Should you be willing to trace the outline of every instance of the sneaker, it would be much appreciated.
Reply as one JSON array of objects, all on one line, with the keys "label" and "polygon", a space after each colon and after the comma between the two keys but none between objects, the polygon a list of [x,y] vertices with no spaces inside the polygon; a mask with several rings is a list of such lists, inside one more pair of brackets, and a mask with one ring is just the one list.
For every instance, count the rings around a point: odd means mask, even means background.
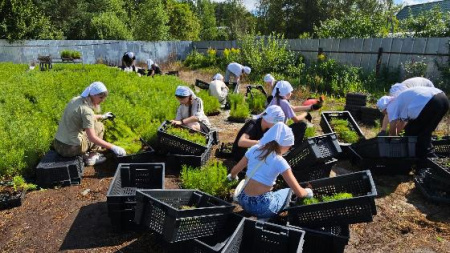
[{"label": "sneaker", "polygon": [[85,159],[85,164],[88,166],[93,166],[102,163],[106,161],[106,157],[103,156],[103,154],[94,152],[95,153],[90,153]]}]

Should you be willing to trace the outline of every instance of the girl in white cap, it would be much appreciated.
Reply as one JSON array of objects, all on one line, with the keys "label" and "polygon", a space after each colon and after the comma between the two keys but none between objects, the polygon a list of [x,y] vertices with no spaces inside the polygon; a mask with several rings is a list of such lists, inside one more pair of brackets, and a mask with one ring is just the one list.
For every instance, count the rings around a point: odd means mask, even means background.
[{"label": "girl in white cap", "polygon": [[[71,157],[84,154],[97,146],[112,150],[116,154],[119,156],[127,155],[124,149],[102,140],[104,131],[103,124],[98,120],[105,119],[114,117],[112,113],[108,112],[102,115],[95,114],[94,111],[99,111],[101,103],[106,99],[108,92],[104,84],[100,82],[94,82],[85,89],[81,95],[72,99],[66,107],[60,121],[53,145],[56,151],[62,156],[67,157]],[[91,152],[85,156],[85,161],[87,165],[94,165],[105,161],[105,157],[96,152]]]},{"label": "girl in white cap", "polygon": [[216,97],[221,105],[223,106],[226,104],[226,100],[229,90],[229,89],[225,84],[223,81],[223,76],[219,73],[217,73],[213,78],[209,86],[209,94],[212,96]]},{"label": "girl in white cap", "polygon": [[[282,80],[277,82],[272,92],[273,98],[269,105],[277,105],[281,107],[285,115],[285,118],[284,122],[286,123],[288,119],[291,119],[294,123],[290,125],[294,133],[295,137],[295,146],[299,145],[303,140],[304,134],[306,130],[307,126],[304,120],[308,115],[306,112],[319,109],[321,105],[319,104],[314,104],[306,106],[292,106],[289,101],[292,94],[293,89],[290,83],[286,81]],[[303,112],[298,115],[294,112]]]},{"label": "girl in white cap", "polygon": [[406,136],[417,136],[416,152],[416,156],[423,159],[427,156],[434,156],[431,141],[431,135],[449,109],[449,102],[447,97],[444,92],[436,88],[419,86],[406,89],[395,98],[391,96],[384,96],[378,100],[377,105],[380,111],[384,113],[387,117],[389,122],[389,136],[397,136],[403,129]]},{"label": "girl in white cap", "polygon": [[136,58],[134,52],[125,52],[122,58],[122,70],[129,70],[136,71],[135,66],[135,60]]},{"label": "girl in white cap", "polygon": [[244,66],[238,63],[234,62],[233,62],[228,65],[226,70],[224,82],[228,84],[230,80],[230,76],[234,76],[235,80],[235,82],[239,83],[240,79],[240,77],[244,74],[250,74],[251,70],[251,68],[247,66]]},{"label": "girl in white cap", "polygon": [[[238,197],[239,203],[245,211],[260,218],[270,218],[276,215],[286,207],[288,206],[293,191],[300,199],[305,197],[312,198],[314,194],[310,188],[302,188],[294,176],[290,167],[286,160],[282,157],[294,143],[294,136],[291,129],[281,122],[277,123],[267,131],[257,145],[255,145],[248,150],[243,158],[232,168],[231,173],[227,176],[228,180],[237,179],[237,174],[247,166],[246,178],[248,182]],[[272,193],[272,188],[277,178],[280,173],[289,187]]]},{"label": "girl in white cap", "polygon": [[273,98],[273,96],[272,94],[274,86],[276,82],[275,78],[270,74],[266,74],[263,79],[265,84],[265,88],[268,90],[270,95],[267,98],[266,102],[266,106],[270,104]]},{"label": "girl in white cap", "polygon": [[198,131],[209,133],[211,125],[208,119],[204,113],[202,100],[194,94],[194,93],[189,87],[183,86],[178,86],[175,92],[175,95],[180,104],[178,108],[175,120],[171,120],[171,123],[177,125],[184,125]]},{"label": "girl in white cap", "polygon": [[285,116],[280,106],[272,105],[267,108],[261,115],[258,119],[254,119],[247,121],[244,125],[239,131],[237,135],[233,144],[232,151],[233,157],[237,162],[243,157],[248,149],[249,148],[259,143],[259,141],[263,136],[265,132],[275,124],[279,122],[284,122]]}]

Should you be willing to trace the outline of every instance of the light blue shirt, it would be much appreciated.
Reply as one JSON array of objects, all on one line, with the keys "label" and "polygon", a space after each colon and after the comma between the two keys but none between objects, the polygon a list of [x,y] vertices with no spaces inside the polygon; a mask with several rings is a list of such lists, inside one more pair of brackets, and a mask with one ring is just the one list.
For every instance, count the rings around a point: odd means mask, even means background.
[{"label": "light blue shirt", "polygon": [[[292,119],[290,118],[297,116],[290,105],[289,101],[285,99],[280,99],[280,105],[279,105],[282,109],[285,115],[285,118],[284,123],[286,123],[288,119]],[[277,105],[277,99],[278,98],[274,97],[269,105]]]},{"label": "light blue shirt", "polygon": [[[247,151],[245,155],[248,160],[247,170],[246,175],[248,177],[252,174],[254,169],[258,169],[252,177],[252,179],[265,185],[269,186],[273,186],[276,182],[276,178],[290,167],[286,160],[281,156],[273,152],[267,156],[267,158],[261,162],[258,157],[261,153],[259,149],[261,146],[258,144],[252,147]],[[256,168],[260,162],[262,163]]]}]

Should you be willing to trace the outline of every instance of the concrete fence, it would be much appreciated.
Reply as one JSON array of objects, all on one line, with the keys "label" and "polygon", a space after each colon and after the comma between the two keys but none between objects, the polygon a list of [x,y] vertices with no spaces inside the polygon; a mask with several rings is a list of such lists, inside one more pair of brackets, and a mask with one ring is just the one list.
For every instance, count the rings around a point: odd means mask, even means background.
[{"label": "concrete fence", "polygon": [[82,62],[86,64],[93,64],[100,61],[111,64],[120,65],[123,54],[128,51],[134,51],[138,62],[145,62],[149,57],[158,63],[165,62],[170,59],[180,60],[185,59],[187,55],[191,50],[192,41],[166,41],[154,42],[132,41],[93,40],[40,40],[9,43],[5,40],[0,40],[0,62],[29,63],[37,60],[38,55],[50,55],[54,59],[60,58],[61,51],[66,50],[75,50],[81,52],[82,56]]}]

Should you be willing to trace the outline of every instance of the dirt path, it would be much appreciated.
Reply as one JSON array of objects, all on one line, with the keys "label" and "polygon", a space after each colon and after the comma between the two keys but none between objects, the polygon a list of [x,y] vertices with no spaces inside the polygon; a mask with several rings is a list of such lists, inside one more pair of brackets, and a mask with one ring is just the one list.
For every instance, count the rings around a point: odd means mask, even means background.
[{"label": "dirt path", "polygon": [[[113,231],[108,215],[106,200],[106,194],[116,168],[115,164],[109,162],[101,166],[87,167],[81,185],[33,192],[26,195],[25,202],[21,207],[8,210],[0,211],[0,252],[54,252],[58,251],[69,252],[162,252],[160,241],[151,232],[143,231],[117,233]],[[443,205],[436,205],[426,201],[414,186],[411,175],[403,176],[374,176],[379,195],[376,201],[378,214],[374,218],[374,222],[351,225],[351,238],[345,252],[450,252],[450,207]],[[231,142],[242,125],[225,121],[228,115],[226,111],[217,116],[210,117],[212,124],[218,128],[221,141]],[[165,185],[166,189],[179,188],[178,172],[167,168]],[[347,161],[339,161],[331,174],[343,174],[356,171]],[[181,72],[181,78],[191,84],[195,80],[191,74]],[[313,113],[313,124],[318,125],[320,117],[318,113]],[[210,78],[197,73],[200,79],[206,80]],[[232,166],[234,162],[227,161],[226,166]]]}]

